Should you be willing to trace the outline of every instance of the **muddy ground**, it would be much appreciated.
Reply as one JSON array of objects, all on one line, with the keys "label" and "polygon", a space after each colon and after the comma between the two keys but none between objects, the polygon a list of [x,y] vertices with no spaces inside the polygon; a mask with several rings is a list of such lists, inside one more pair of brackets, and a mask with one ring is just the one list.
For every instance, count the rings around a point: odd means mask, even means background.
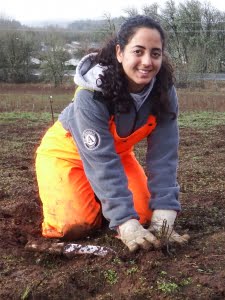
[{"label": "muddy ground", "polygon": [[[26,242],[31,241],[45,242],[40,233],[41,221],[42,217],[34,170],[34,160],[35,150],[44,132],[51,122],[43,121],[21,120],[11,119],[0,126],[0,228],[0,299],[106,299],[211,299],[216,300],[225,299],[225,125],[206,129],[181,128],[179,180],[181,187],[181,201],[183,209],[176,223],[176,229],[181,233],[188,232],[192,239],[186,247],[171,246],[167,249],[158,250],[140,251],[134,254],[130,254],[120,241],[115,238],[115,232],[104,229],[93,236],[78,242],[84,245],[91,244],[111,247],[117,254],[104,257],[80,255],[70,258],[55,254],[32,252],[25,249]],[[143,154],[143,143],[137,150],[139,157]]]}]

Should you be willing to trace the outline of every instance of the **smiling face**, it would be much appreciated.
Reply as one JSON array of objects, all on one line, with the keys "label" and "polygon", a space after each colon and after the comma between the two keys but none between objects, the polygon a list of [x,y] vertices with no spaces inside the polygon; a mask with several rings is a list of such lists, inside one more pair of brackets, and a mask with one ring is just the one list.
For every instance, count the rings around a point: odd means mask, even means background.
[{"label": "smiling face", "polygon": [[122,51],[120,45],[116,45],[116,54],[118,62],[122,64],[123,68],[128,80],[128,88],[130,92],[135,93],[140,92],[156,75],[159,71],[161,67],[162,63],[162,42],[160,34],[157,29],[143,28],[139,28],[129,41],[129,42]]}]

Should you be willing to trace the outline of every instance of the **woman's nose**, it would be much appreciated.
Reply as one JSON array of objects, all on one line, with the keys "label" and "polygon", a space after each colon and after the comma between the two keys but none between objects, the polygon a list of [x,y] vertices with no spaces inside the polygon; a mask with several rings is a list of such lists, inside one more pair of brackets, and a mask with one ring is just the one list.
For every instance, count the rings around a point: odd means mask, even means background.
[{"label": "woman's nose", "polygon": [[145,54],[143,57],[142,61],[143,65],[149,66],[147,65],[152,65],[152,59],[150,54]]}]

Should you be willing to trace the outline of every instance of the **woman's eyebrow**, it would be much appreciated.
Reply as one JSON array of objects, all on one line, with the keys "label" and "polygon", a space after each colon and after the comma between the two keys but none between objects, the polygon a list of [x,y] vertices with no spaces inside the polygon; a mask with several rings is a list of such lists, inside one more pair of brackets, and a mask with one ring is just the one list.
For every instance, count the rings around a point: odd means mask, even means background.
[{"label": "woman's eyebrow", "polygon": [[145,49],[147,48],[141,45],[134,45],[133,48],[137,47],[140,48]]},{"label": "woman's eyebrow", "polygon": [[152,48],[152,50],[154,50],[162,52],[162,49],[160,48]]},{"label": "woman's eyebrow", "polygon": [[[133,47],[133,48],[137,47],[142,49],[146,49],[147,48],[141,45],[136,45],[134,46]],[[160,48],[154,48],[150,49],[153,50],[156,51],[154,50],[162,52],[162,49]]]}]

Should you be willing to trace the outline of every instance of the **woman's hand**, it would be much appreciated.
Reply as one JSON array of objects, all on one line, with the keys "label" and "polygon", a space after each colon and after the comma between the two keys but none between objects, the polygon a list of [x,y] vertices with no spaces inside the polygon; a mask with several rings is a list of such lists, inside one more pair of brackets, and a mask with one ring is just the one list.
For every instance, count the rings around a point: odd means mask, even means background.
[{"label": "woman's hand", "polygon": [[176,232],[173,230],[174,226],[174,224],[177,214],[177,212],[173,210],[154,210],[153,213],[150,226],[148,229],[148,231],[154,234],[160,239],[168,239],[169,242],[175,242],[180,244],[184,244],[187,243],[190,238],[189,234],[180,235]]},{"label": "woman's hand", "polygon": [[141,225],[138,220],[134,219],[130,219],[118,227],[119,238],[123,241],[123,242],[129,249],[132,252],[136,251],[138,248],[149,249],[152,244],[157,249],[160,245],[160,243],[155,236]]}]

